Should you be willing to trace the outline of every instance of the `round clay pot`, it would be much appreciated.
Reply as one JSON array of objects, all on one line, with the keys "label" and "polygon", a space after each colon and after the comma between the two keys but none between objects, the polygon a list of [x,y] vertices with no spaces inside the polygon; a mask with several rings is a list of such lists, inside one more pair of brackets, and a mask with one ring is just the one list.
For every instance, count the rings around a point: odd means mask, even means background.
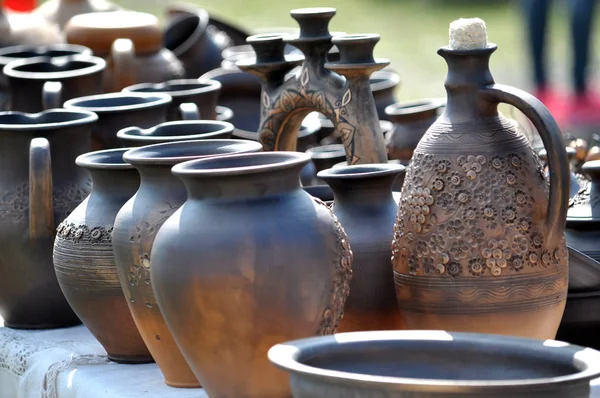
[{"label": "round clay pot", "polygon": [[266,152],[216,157],[180,163],[173,168],[173,173],[182,179],[188,191],[188,200],[161,227],[154,241],[151,279],[156,298],[165,320],[183,354],[200,382],[210,397],[290,397],[287,377],[269,364],[266,355],[269,346],[293,336],[311,336],[335,332],[341,317],[351,275],[352,256],[344,231],[328,207],[301,189],[299,176],[301,169],[311,160],[307,154],[294,152]]},{"label": "round clay pot", "polygon": [[389,159],[410,160],[417,145],[427,130],[437,119],[440,106],[439,101],[427,100],[414,101],[392,104],[384,110],[389,119],[394,125],[393,131],[386,136]]},{"label": "round clay pot", "polygon": [[115,261],[126,300],[137,327],[149,350],[162,372],[168,385],[175,387],[199,387],[198,382],[183,357],[164,321],[154,297],[150,281],[151,269],[152,248],[156,234],[167,219],[185,202],[187,195],[183,182],[171,173],[172,166],[181,162],[205,157],[235,153],[262,151],[262,146],[258,143],[240,140],[199,140],[151,145],[130,150],[124,153],[123,159],[134,166],[140,174],[140,187],[136,194],[124,205],[116,216],[113,232],[113,245]]},{"label": "round clay pot", "polygon": [[390,263],[394,224],[396,219],[397,204],[392,195],[392,186],[397,177],[405,172],[404,166],[397,164],[374,164],[337,167],[321,171],[316,175],[331,187],[334,194],[333,211],[346,232],[354,254],[353,269],[353,278],[350,285],[350,294],[345,304],[344,317],[340,324],[339,331],[384,330],[403,329],[404,325],[395,300],[395,291],[392,268]]},{"label": "round clay pot", "polygon": [[77,315],[107,351],[109,359],[122,363],[139,363],[152,362],[152,358],[137,329],[126,302],[119,280],[113,252],[112,235],[115,218],[119,210],[136,192],[139,186],[139,175],[133,166],[123,161],[122,156],[128,150],[124,148],[86,153],[76,159],[77,165],[88,170],[92,179],[92,193],[58,226],[54,246],[54,265],[59,284],[69,303]]},{"label": "round clay pot", "polygon": [[137,147],[146,145],[178,141],[204,140],[211,139],[225,139],[230,138],[234,128],[230,123],[215,121],[195,120],[193,121],[179,121],[162,123],[149,129],[143,129],[136,127],[129,127],[121,130],[117,133],[117,137],[127,146]]},{"label": "round clay pot", "polygon": [[372,91],[376,106],[378,117],[381,120],[391,120],[389,115],[385,111],[386,107],[390,106],[396,102],[395,92],[400,84],[400,78],[399,74],[387,67],[386,69],[373,72],[373,73],[370,77],[370,86]]},{"label": "round clay pot", "polygon": [[551,340],[539,340],[495,335],[418,330],[414,331],[390,331],[345,333],[282,343],[270,349],[269,358],[277,367],[290,373],[290,383],[294,398],[331,398],[335,397],[370,398],[458,398],[462,397],[531,398],[590,397],[590,381],[600,376],[600,352],[582,347]]}]

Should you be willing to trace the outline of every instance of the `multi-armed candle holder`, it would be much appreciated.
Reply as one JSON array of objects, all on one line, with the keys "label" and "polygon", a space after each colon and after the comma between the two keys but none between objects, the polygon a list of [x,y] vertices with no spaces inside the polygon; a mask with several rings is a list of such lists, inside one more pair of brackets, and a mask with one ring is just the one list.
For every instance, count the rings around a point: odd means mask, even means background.
[{"label": "multi-armed candle holder", "polygon": [[[250,36],[247,40],[256,53],[256,57],[238,61],[237,65],[243,70],[258,76],[262,83],[260,138],[264,150],[295,150],[298,131],[305,116],[313,111],[320,112],[331,120],[344,142],[348,164],[367,163],[387,163],[387,154],[383,135],[381,131],[374,99],[369,84],[370,74],[389,65],[389,60],[373,59],[373,48],[379,40],[379,35],[373,34],[331,36],[327,25],[336,12],[333,8],[292,9],[291,14],[301,27],[299,35],[293,38],[278,34]],[[339,48],[340,58],[338,62],[327,62],[327,53],[334,44]],[[287,42],[301,50],[304,56],[297,54],[284,55],[284,47]],[[291,70],[299,66],[298,71],[288,75]]]}]

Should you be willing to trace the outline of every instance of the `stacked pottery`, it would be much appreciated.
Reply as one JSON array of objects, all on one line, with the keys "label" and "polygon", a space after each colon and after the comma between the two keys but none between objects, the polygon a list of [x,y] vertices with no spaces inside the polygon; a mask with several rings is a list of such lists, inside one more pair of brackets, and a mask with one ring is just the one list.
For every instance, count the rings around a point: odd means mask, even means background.
[{"label": "stacked pottery", "polygon": [[71,307],[91,332],[107,351],[109,359],[122,363],[140,363],[151,362],[152,358],[134,322],[123,293],[115,264],[112,241],[112,235],[115,218],[119,210],[137,191],[139,186],[139,175],[133,166],[123,161],[122,156],[127,149],[114,149],[87,153],[78,157],[76,161],[77,165],[88,170],[91,176],[93,189],[89,196],[58,226],[54,249],[54,265],[59,284]]},{"label": "stacked pottery", "polygon": [[[485,23],[479,19],[454,21],[451,25],[451,45],[437,51],[448,63],[449,70],[445,85],[448,96],[445,111],[428,130],[417,146],[406,174],[393,242],[394,276],[399,307],[409,329],[430,329],[514,335],[544,339],[554,338],[564,311],[568,281],[568,258],[564,232],[569,194],[569,165],[561,132],[548,110],[534,97],[516,88],[495,84],[489,69],[489,59],[496,46],[487,43]],[[543,138],[549,156],[550,188],[544,176],[542,164],[523,133],[496,111],[499,103],[507,103],[516,107],[528,117]]]},{"label": "stacked pottery", "polygon": [[171,167],[183,161],[218,155],[260,151],[262,147],[258,143],[247,141],[217,139],[167,143],[147,146],[127,151],[123,156],[124,160],[134,166],[140,174],[140,186],[138,191],[121,209],[116,217],[112,236],[115,261],[126,300],[136,325],[150,352],[163,373],[167,384],[176,387],[197,387],[198,383],[182,355],[164,321],[157,305],[152,289],[151,278],[151,268],[152,248],[155,236],[163,224],[186,200],[186,190],[181,180],[171,174]]},{"label": "stacked pottery", "polygon": [[308,154],[293,152],[269,152],[215,157],[181,163],[173,167],[173,172],[186,186],[188,199],[160,228],[154,242],[151,264],[151,281],[160,310],[176,342],[199,381],[210,397],[282,397],[290,395],[287,377],[269,364],[266,355],[270,346],[287,339],[334,333],[341,318],[351,275],[352,254],[344,231],[328,207],[301,190],[299,177],[301,170],[310,160]]},{"label": "stacked pottery", "polygon": [[390,265],[391,249],[390,243],[393,238],[393,231],[397,210],[397,204],[392,195],[392,186],[397,177],[404,172],[404,166],[396,164],[365,165],[345,166],[321,171],[316,175],[332,188],[334,194],[333,211],[346,232],[353,251],[353,276],[350,286],[350,294],[345,304],[344,317],[340,324],[339,331],[384,330],[402,329],[404,325],[396,304],[392,269]]}]

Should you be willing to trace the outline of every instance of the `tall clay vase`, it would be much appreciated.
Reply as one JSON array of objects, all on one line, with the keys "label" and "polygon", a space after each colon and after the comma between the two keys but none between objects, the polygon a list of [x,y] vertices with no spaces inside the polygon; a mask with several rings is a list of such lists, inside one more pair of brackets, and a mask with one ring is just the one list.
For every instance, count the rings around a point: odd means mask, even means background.
[{"label": "tall clay vase", "polygon": [[133,166],[124,162],[122,157],[127,148],[92,152],[79,156],[76,160],[77,165],[88,170],[92,179],[92,192],[58,227],[54,247],[54,265],[59,284],[69,303],[75,312],[106,350],[111,360],[123,363],[136,363],[151,362],[152,358],[139,334],[128,307],[119,281],[113,253],[112,234],[115,218],[120,208],[135,194],[139,186],[139,175]]},{"label": "tall clay vase", "polygon": [[[490,43],[485,49],[456,50],[445,47],[437,52],[446,60],[449,69],[445,85],[448,97],[445,111],[428,130],[416,148],[404,182],[393,244],[394,275],[398,302],[408,328],[490,333],[547,339],[554,338],[564,310],[567,291],[568,261],[564,231],[569,194],[569,165],[560,130],[548,110],[536,98],[516,88],[495,84],[489,69],[489,57],[497,48]],[[541,162],[524,135],[496,110],[499,103],[514,105],[529,118],[542,137],[549,155],[550,187],[545,179]]]},{"label": "tall clay vase", "polygon": [[123,290],[136,325],[150,352],[163,373],[167,384],[174,387],[199,387],[198,382],[182,355],[165,323],[158,307],[150,284],[152,248],[155,236],[162,225],[185,201],[187,197],[186,189],[180,179],[171,174],[171,167],[183,161],[210,156],[246,152],[256,152],[262,150],[262,146],[256,142],[240,140],[200,140],[151,145],[130,150],[123,155],[124,160],[136,167],[140,175],[140,187],[137,193],[121,208],[115,220],[113,232],[113,246],[116,265]]},{"label": "tall clay vase", "polygon": [[320,171],[317,176],[322,179],[332,188],[334,195],[333,211],[346,232],[353,251],[353,278],[350,285],[350,294],[345,304],[344,315],[339,327],[339,331],[389,330],[402,329],[404,324],[400,315],[396,301],[392,267],[390,262],[393,231],[397,210],[397,204],[392,195],[392,186],[397,177],[404,173],[405,167],[399,164],[374,164],[366,165],[343,166]]},{"label": "tall clay vase", "polygon": [[209,158],[181,163],[173,167],[173,173],[182,179],[187,189],[188,201],[163,224],[156,237],[153,248],[151,282],[162,314],[184,356],[210,398],[240,397],[253,398],[277,398],[290,396],[287,376],[269,364],[266,354],[271,345],[294,336],[310,336],[333,333],[337,328],[349,290],[352,255],[344,231],[328,207],[301,189],[299,176],[302,168],[311,160],[308,154],[294,152],[262,152]]}]

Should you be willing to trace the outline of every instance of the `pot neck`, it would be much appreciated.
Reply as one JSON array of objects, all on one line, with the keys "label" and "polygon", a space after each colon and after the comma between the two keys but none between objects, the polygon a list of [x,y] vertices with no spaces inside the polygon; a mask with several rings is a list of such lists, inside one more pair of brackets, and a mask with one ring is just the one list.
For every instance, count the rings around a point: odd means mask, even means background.
[{"label": "pot neck", "polygon": [[109,195],[112,197],[119,197],[128,199],[134,195],[139,188],[140,178],[137,170],[133,168],[123,169],[106,169],[86,168],[91,176],[92,182],[92,195],[98,194]]},{"label": "pot neck", "polygon": [[150,189],[154,194],[162,196],[177,197],[186,196],[186,192],[185,187],[180,179],[173,175],[171,171],[173,165],[134,165],[139,173],[140,177],[140,190],[145,189]]},{"label": "pot neck", "polygon": [[489,69],[489,60],[491,55],[496,49],[496,45],[491,45],[484,49],[462,51],[452,50],[448,48],[441,48],[437,53],[444,58],[448,66],[448,72],[445,84],[447,95],[447,104],[444,114],[454,122],[467,122],[473,119],[488,117],[497,115],[497,106],[490,106],[490,103],[481,101],[479,92],[482,87],[494,84],[494,80]]}]

